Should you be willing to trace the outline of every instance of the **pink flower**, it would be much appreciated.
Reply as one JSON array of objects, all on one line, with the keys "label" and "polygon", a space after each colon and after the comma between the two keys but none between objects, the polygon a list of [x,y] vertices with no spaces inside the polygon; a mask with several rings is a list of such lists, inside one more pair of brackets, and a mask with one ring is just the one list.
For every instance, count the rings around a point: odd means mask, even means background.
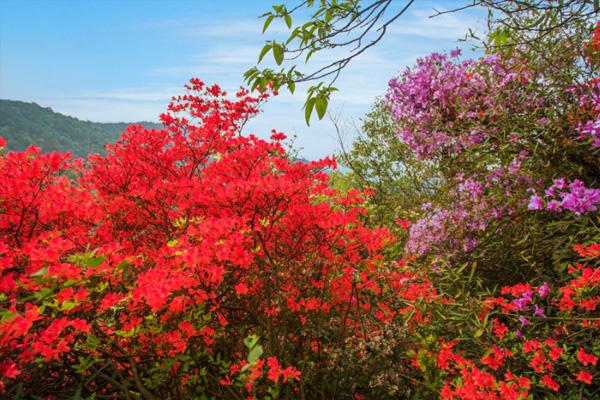
[{"label": "pink flower", "polygon": [[536,194],[535,194],[530,197],[528,208],[530,210],[539,210],[543,209],[543,206],[541,198]]}]

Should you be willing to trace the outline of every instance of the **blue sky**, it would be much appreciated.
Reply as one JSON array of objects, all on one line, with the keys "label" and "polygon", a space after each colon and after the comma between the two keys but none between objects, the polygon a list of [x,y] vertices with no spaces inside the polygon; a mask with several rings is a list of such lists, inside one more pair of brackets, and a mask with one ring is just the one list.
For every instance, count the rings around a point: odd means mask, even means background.
[{"label": "blue sky", "polygon": [[[83,119],[103,122],[155,120],[166,107],[171,96],[182,92],[182,85],[194,75],[209,83],[217,83],[230,91],[242,85],[242,73],[254,64],[264,40],[280,37],[285,33],[284,27],[272,24],[272,34],[260,35],[262,23],[257,17],[279,1],[271,0],[188,0],[174,1],[142,0],[46,0],[0,0],[0,98],[37,102],[56,111]],[[434,51],[443,51],[458,47],[468,50],[468,46],[457,41],[471,27],[483,26],[482,10],[470,10],[429,19],[434,7],[447,9],[462,5],[467,1],[441,0],[435,1],[417,0],[407,13],[400,18],[380,43],[359,57],[344,71],[336,86],[341,90],[332,99],[330,110],[340,121],[347,141],[352,141],[355,125],[360,125],[360,119],[369,109],[375,98],[385,93],[387,82],[419,57]],[[326,119],[305,126],[301,109],[304,99],[303,87],[299,87],[294,96],[283,94],[269,102],[262,113],[244,128],[246,132],[268,138],[271,128],[297,136],[296,144],[305,158],[313,159],[332,154],[339,148],[331,120]],[[396,6],[401,6],[404,1],[398,0]]]}]

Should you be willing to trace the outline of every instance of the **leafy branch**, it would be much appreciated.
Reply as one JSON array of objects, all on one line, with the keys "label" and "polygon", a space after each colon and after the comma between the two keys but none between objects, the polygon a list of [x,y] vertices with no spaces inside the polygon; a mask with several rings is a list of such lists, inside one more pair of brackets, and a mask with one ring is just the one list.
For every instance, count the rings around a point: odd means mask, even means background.
[{"label": "leafy branch", "polygon": [[[318,82],[309,87],[306,100],[303,107],[307,125],[314,110],[321,120],[326,114],[331,94],[337,90],[334,85],[340,74],[354,59],[379,42],[388,31],[388,27],[402,15],[413,4],[415,0],[405,0],[400,7],[393,7],[397,2],[390,0],[365,1],[357,0],[305,0],[289,10],[285,5],[274,5],[271,10],[260,17],[264,18],[263,33],[267,31],[275,19],[282,20],[290,32],[288,38],[282,42],[270,40],[265,43],[258,57],[258,65],[270,52],[278,67],[286,61],[303,60],[306,65],[314,54],[341,50],[345,51],[345,55],[309,72],[300,72],[296,65],[276,71],[269,68],[260,69],[256,66],[245,72],[244,77],[253,90],[257,88],[262,90],[271,85],[275,91],[284,86],[293,94],[297,83]],[[294,16],[306,9],[312,11],[308,21],[294,26]]]}]

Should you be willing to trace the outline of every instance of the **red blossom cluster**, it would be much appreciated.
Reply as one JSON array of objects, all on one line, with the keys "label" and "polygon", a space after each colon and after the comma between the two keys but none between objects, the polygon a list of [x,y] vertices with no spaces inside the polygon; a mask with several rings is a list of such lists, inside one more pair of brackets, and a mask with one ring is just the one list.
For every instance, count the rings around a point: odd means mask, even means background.
[{"label": "red blossom cluster", "polygon": [[[231,101],[217,85],[209,87],[193,78],[185,95],[174,98],[168,112],[160,117],[166,128],[157,131],[131,125],[116,144],[107,146],[107,155],[91,155],[87,161],[71,160],[68,154],[44,154],[34,146],[21,153],[8,152],[0,157],[0,391],[12,393],[25,382],[24,396],[78,392],[151,398],[185,397],[194,393],[229,393],[221,383],[235,373],[246,388],[234,388],[251,396],[265,382],[284,387],[313,368],[334,367],[326,353],[349,337],[367,335],[411,305],[397,305],[392,287],[402,288],[410,279],[396,263],[390,267],[380,252],[395,240],[386,229],[366,229],[361,221],[366,194],[353,189],[344,195],[329,187],[326,169],[336,167],[333,158],[307,163],[290,160],[279,141],[286,137],[275,131],[271,142],[238,132],[247,119],[258,112],[258,105],[267,95],[253,97],[243,89]],[[247,361],[243,340],[252,333],[260,337],[266,356]],[[406,292],[405,298],[417,299],[431,290],[424,282]]]},{"label": "red blossom cluster", "polygon": [[[590,394],[598,390],[598,374],[595,368],[598,362],[597,347],[594,340],[600,328],[598,313],[600,268],[591,266],[598,258],[598,244],[576,245],[575,250],[580,256],[588,258],[584,262],[567,268],[572,277],[559,287],[553,288],[546,284],[536,287],[527,282],[501,288],[501,296],[490,297],[482,301],[478,318],[485,328],[474,336],[481,343],[483,354],[479,359],[473,358],[473,348],[460,348],[458,341],[440,340],[437,351],[428,351],[435,356],[435,367],[444,372],[445,382],[440,392],[441,398],[450,399],[515,400],[548,395],[552,393],[563,395],[582,390],[575,387],[582,384],[590,389]],[[427,357],[416,364],[420,367],[427,365]],[[524,325],[523,317],[528,321]]]}]

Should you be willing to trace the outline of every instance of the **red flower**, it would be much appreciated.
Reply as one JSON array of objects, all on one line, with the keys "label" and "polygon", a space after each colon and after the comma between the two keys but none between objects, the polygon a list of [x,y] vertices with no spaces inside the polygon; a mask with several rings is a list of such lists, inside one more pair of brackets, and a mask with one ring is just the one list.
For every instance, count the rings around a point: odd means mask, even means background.
[{"label": "red flower", "polygon": [[281,371],[283,378],[284,382],[288,382],[291,379],[298,381],[300,380],[301,372],[296,369],[295,368],[291,366],[286,368]]},{"label": "red flower", "polygon": [[578,253],[581,257],[589,257],[591,258],[596,257],[600,257],[600,243],[596,243],[585,246],[580,244],[578,244],[574,245],[573,247],[574,251]]},{"label": "red flower", "polygon": [[398,219],[397,221],[396,219],[396,224],[401,227],[405,229],[407,229],[410,227],[411,223],[412,222],[408,219],[404,220],[402,219]]},{"label": "red flower", "polygon": [[277,133],[274,129],[272,132],[272,135],[270,136],[271,140],[276,141],[281,141],[286,139],[287,137],[284,133],[278,132]]},{"label": "red flower", "polygon": [[582,370],[581,370],[576,374],[574,374],[577,380],[584,383],[588,384],[588,385],[592,383],[592,376],[589,372]]},{"label": "red flower", "polygon": [[523,345],[523,350],[525,353],[529,353],[541,348],[541,344],[538,341],[534,340],[528,340],[530,341],[526,341]]},{"label": "red flower", "polygon": [[235,291],[237,295],[243,295],[248,294],[249,290],[246,284],[244,283],[240,283],[235,286]]},{"label": "red flower", "polygon": [[553,378],[551,374],[547,374],[543,376],[542,381],[543,385],[550,389],[554,391],[558,391],[560,389],[560,385],[555,381],[554,382]]},{"label": "red flower", "polygon": [[493,326],[494,332],[497,338],[501,340],[501,338],[502,340],[508,331],[508,328],[504,323],[500,322],[498,318],[494,318],[493,322]]},{"label": "red flower", "polygon": [[598,358],[595,356],[591,354],[586,353],[584,349],[583,348],[579,348],[577,354],[577,358],[582,364],[586,366],[591,364],[591,365],[595,366],[597,364]]}]

